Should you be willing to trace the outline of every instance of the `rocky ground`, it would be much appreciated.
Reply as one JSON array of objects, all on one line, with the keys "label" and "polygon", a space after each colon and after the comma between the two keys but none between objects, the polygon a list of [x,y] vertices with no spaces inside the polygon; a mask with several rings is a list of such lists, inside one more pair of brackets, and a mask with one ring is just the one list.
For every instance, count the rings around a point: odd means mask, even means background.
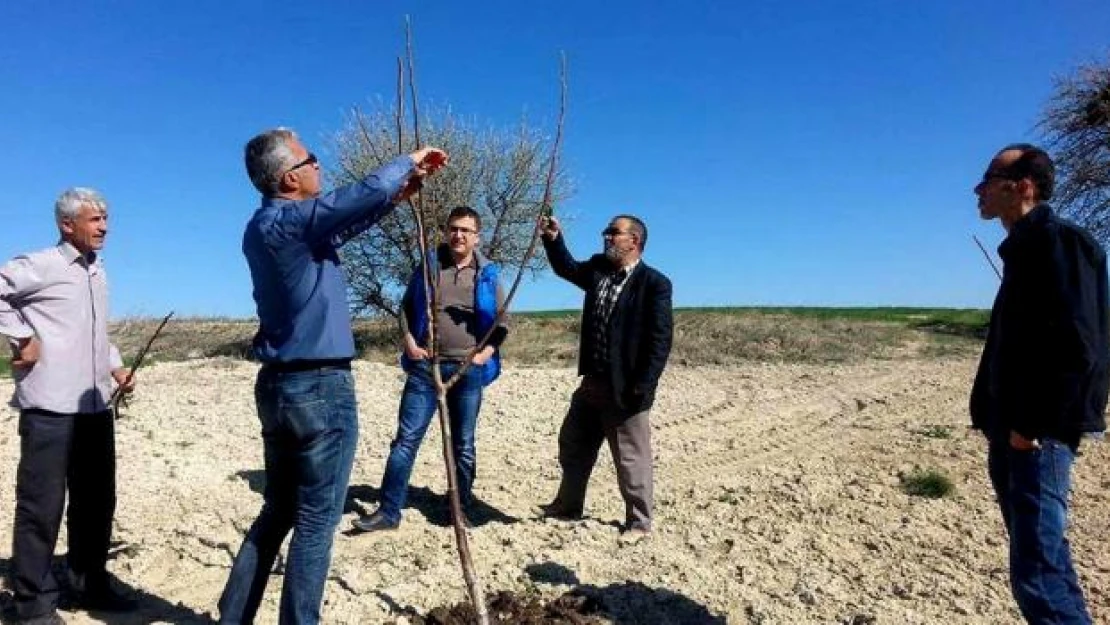
[{"label": "rocky ground", "polygon": [[[737,623],[1003,624],[1020,622],[1007,588],[1004,535],[985,476],[983,442],[966,428],[966,397],[975,361],[959,358],[875,360],[853,365],[748,365],[728,367],[674,367],[666,374],[653,416],[656,453],[657,530],[650,540],[630,545],[617,540],[622,509],[610,460],[604,453],[594,478],[585,521],[540,521],[534,506],[549,499],[557,486],[556,431],[577,379],[571,369],[510,369],[487,393],[479,428],[477,495],[485,504],[470,537],[477,568],[486,588],[551,599],[574,589],[606,607],[603,622],[626,624]],[[141,373],[139,393],[118,423],[119,495],[111,570],[140,593],[142,612],[125,618],[63,611],[69,623],[210,623],[234,552],[261,504],[261,444],[250,391],[256,366],[227,358],[152,365]],[[337,535],[322,617],[326,623],[417,623],[433,608],[463,601],[465,593],[443,497],[445,485],[438,435],[428,435],[414,473],[409,507],[400,530],[380,535]],[[1096,623],[1110,621],[1110,445],[1090,446],[1075,470],[1071,535],[1074,554]],[[395,367],[359,362],[356,368],[362,432],[342,531],[357,513],[374,508],[403,378]],[[19,452],[16,411],[4,407],[0,412],[0,525],[0,545],[10,545],[15,470]],[[953,480],[955,493],[940,500],[906,495],[901,481],[917,469],[937,469]],[[273,575],[258,622],[275,623],[282,576]],[[10,396],[11,380],[0,380],[0,397]],[[0,557],[5,572],[11,552]]]}]

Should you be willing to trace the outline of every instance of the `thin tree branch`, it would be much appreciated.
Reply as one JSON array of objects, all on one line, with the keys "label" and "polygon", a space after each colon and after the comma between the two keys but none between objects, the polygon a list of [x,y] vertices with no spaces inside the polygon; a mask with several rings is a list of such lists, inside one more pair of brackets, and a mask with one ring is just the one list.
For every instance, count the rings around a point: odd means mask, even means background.
[{"label": "thin tree branch", "polygon": [[977,236],[973,234],[972,236],[975,242],[994,271],[997,277],[1001,280],[1002,276],[999,270],[985,248],[980,241]]},{"label": "thin tree branch", "polygon": [[[437,261],[435,269],[430,265],[423,219],[425,215],[422,191],[418,191],[417,202],[414,212],[417,217],[418,232],[421,246],[421,265],[425,287],[425,313],[427,317],[428,342],[431,352],[431,368],[437,394],[437,402],[443,453],[446,469],[449,497],[456,542],[465,581],[480,625],[488,625],[489,618],[483,590],[475,569],[469,546],[458,489],[451,435],[447,418],[448,410],[446,400],[448,386],[444,384],[441,371],[436,318],[434,313],[438,308],[439,291],[438,278],[440,274]],[[406,15],[406,44],[409,85],[413,109],[413,131],[417,149],[421,147],[419,119],[419,106],[416,87],[411,20]],[[437,279],[436,288],[431,288],[433,268]]]},{"label": "thin tree branch", "polygon": [[131,384],[138,369],[142,366],[147,354],[155,341],[160,335],[167,324],[174,314],[172,310],[163,318],[149,339],[137,354],[123,383],[118,385],[111,395],[109,401],[112,412],[116,414],[116,418],[118,418],[118,408],[121,402],[125,402],[125,395],[123,389]]},{"label": "thin tree branch", "polygon": [[479,342],[470,352],[462,365],[448,381],[447,385],[448,389],[457,382],[470,366],[474,355],[486,347],[494,331],[503,321],[518,288],[529,260],[534,255],[541,232],[541,219],[546,215],[551,214],[550,206],[558,159],[561,147],[567,99],[566,55],[562,52],[560,79],[561,90],[560,107],[555,140],[550,159],[544,193],[539,212],[536,217],[534,230],[529,245],[519,266],[515,279],[503,305],[499,306],[498,313],[493,323]]}]

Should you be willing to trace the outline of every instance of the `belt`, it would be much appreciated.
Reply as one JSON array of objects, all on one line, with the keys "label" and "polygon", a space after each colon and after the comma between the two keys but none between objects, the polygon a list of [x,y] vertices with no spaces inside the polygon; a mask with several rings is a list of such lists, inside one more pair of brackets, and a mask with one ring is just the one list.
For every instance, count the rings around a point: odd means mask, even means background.
[{"label": "belt", "polygon": [[265,363],[261,366],[266,372],[283,373],[288,373],[299,372],[322,369],[333,369],[350,370],[351,359],[301,359],[285,362],[275,362]]}]

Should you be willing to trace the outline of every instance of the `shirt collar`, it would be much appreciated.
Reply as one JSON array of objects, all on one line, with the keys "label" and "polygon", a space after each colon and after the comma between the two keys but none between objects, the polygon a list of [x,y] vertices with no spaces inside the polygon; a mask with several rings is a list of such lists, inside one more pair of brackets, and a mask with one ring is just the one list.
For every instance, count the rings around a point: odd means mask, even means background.
[{"label": "shirt collar", "polygon": [[261,208],[269,208],[295,202],[296,201],[287,198],[272,196],[262,196]]},{"label": "shirt collar", "polygon": [[476,271],[480,268],[481,264],[478,250],[474,250],[471,256],[469,263],[461,266],[456,265],[450,250],[446,244],[441,244],[437,254],[439,265],[441,269],[457,268],[460,269],[470,268]]},{"label": "shirt collar", "polygon": [[1025,215],[1014,223],[1011,228],[1011,234],[1015,233],[1019,234],[1038,224],[1045,222],[1050,216],[1052,211],[1048,204],[1042,203],[1032,209]]},{"label": "shirt collar", "polygon": [[624,276],[626,277],[631,275],[639,265],[641,261],[638,257],[632,264],[628,265],[618,268],[613,271],[613,275],[619,275],[623,272]]},{"label": "shirt collar", "polygon": [[63,258],[68,264],[72,264],[78,260],[84,258],[86,266],[94,264],[98,257],[96,252],[90,252],[86,255],[82,255],[70,242],[62,240],[58,245],[58,249]]},{"label": "shirt collar", "polygon": [[1052,210],[1048,204],[1042,203],[1031,210],[1013,224],[1006,237],[998,247],[998,253],[1005,259],[1016,246],[1020,246],[1029,233],[1041,228],[1052,216]]}]

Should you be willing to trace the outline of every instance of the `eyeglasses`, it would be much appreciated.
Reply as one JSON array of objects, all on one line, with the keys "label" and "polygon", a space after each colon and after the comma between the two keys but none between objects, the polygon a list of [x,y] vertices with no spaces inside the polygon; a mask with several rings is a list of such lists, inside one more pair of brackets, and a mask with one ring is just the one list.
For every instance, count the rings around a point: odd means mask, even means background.
[{"label": "eyeglasses", "polygon": [[983,176],[979,184],[987,185],[994,180],[1004,180],[1013,181],[1016,179],[1009,174],[998,172],[991,172],[987,171]]},{"label": "eyeglasses", "polygon": [[294,171],[302,167],[310,165],[316,165],[318,162],[316,155],[310,152],[309,152],[306,158],[290,167],[285,173],[289,173]]},{"label": "eyeglasses", "polygon": [[478,234],[476,230],[470,228],[458,226],[449,226],[444,229],[450,234],[458,234],[471,235]]},{"label": "eyeglasses", "polygon": [[629,231],[621,230],[615,227],[608,227],[601,231],[602,237],[615,237],[622,234],[629,234]]}]

